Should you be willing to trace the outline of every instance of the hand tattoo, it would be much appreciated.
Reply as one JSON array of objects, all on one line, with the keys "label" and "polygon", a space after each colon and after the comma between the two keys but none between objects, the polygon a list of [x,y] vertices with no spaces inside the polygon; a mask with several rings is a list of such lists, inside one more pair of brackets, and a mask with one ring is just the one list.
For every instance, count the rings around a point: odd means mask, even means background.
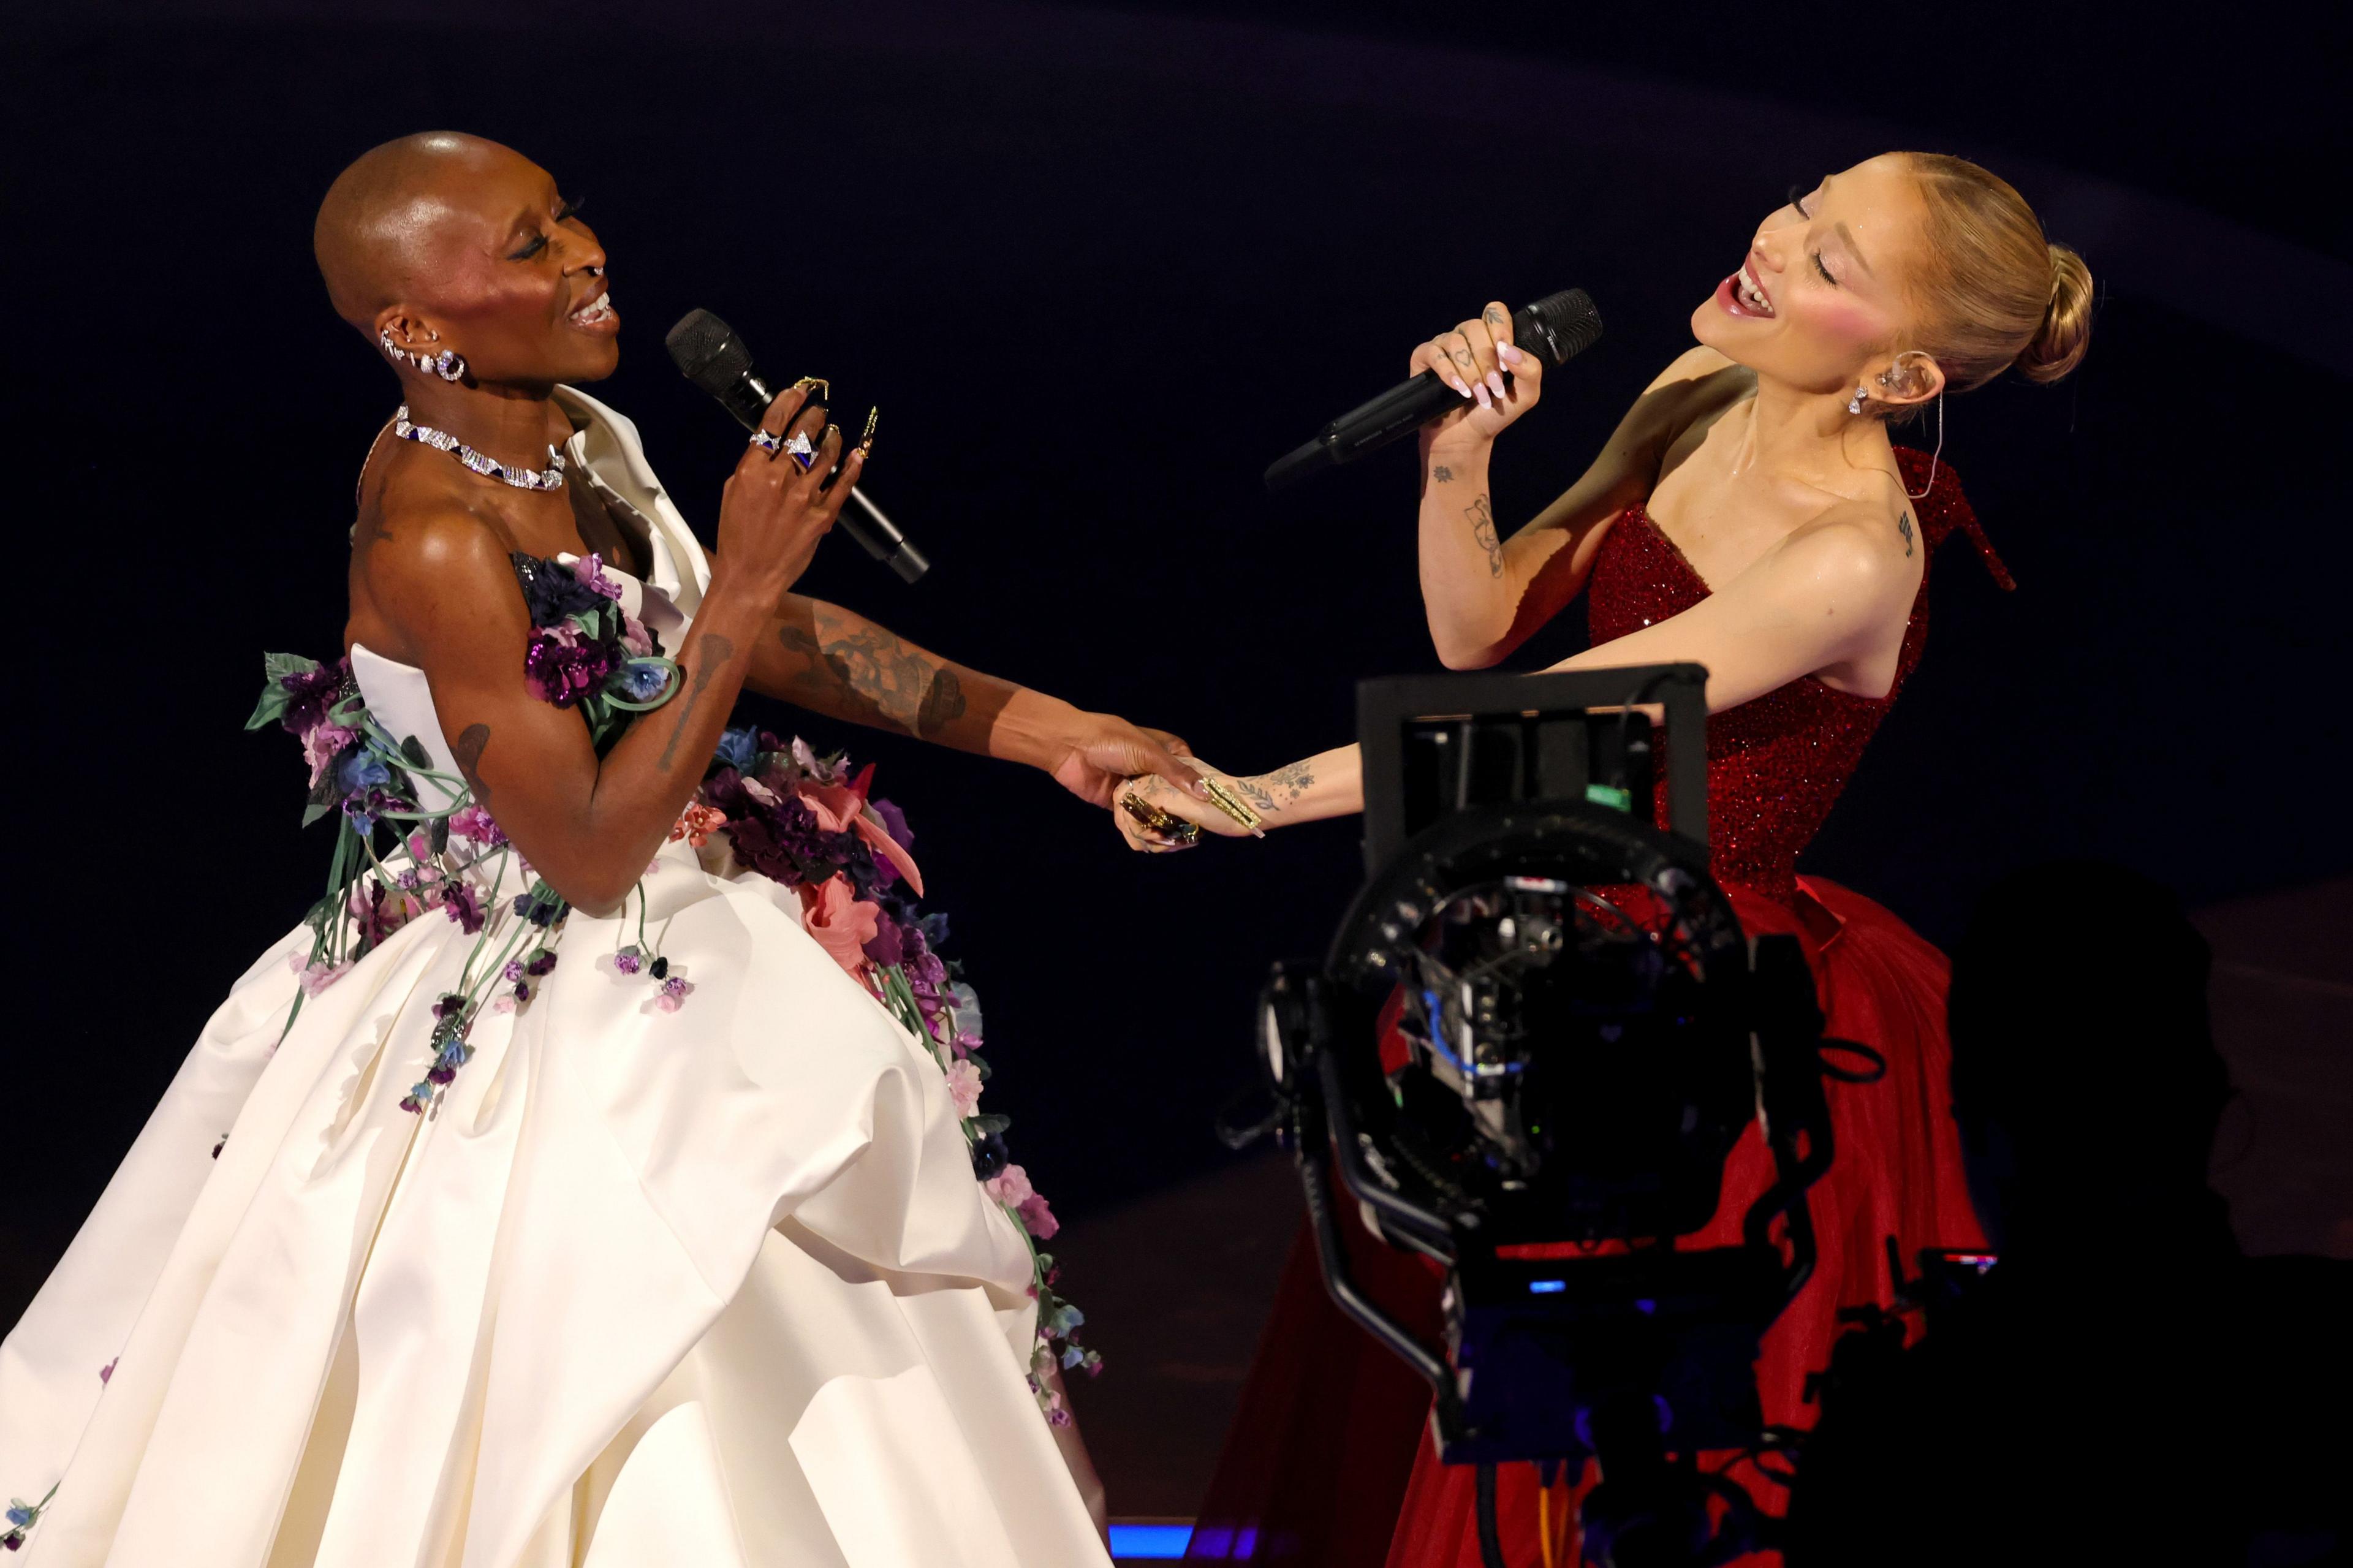
[{"label": "hand tattoo", "polygon": [[1436,465],[1432,471],[1432,477],[1435,482],[1441,484],[1451,482],[1453,478],[1451,468],[1444,465]]},{"label": "hand tattoo", "polygon": [[491,730],[486,724],[477,723],[466,727],[455,742],[452,751],[459,771],[470,787],[476,805],[488,810],[491,791],[479,773],[480,760],[491,740]]},{"label": "hand tattoo", "polygon": [[1497,306],[1491,304],[1482,312],[1482,320],[1491,326],[1503,324],[1506,319],[1505,313]]},{"label": "hand tattoo", "polygon": [[1504,553],[1488,496],[1482,494],[1463,514],[1471,521],[1473,538],[1486,552],[1492,576],[1498,577],[1504,575]]},{"label": "hand tattoo", "polygon": [[814,630],[789,624],[778,627],[778,642],[808,661],[793,683],[814,698],[830,698],[849,710],[840,716],[857,717],[924,739],[933,738],[968,712],[968,700],[955,670],[917,651],[887,629],[866,623],[849,627],[820,612]]},{"label": "hand tattoo", "polygon": [[735,650],[731,639],[715,633],[706,633],[702,639],[692,684],[669,741],[658,761],[658,768],[664,773],[670,770],[679,743],[691,721],[703,693],[721,668],[733,658]]},{"label": "hand tattoo", "polygon": [[1899,512],[1897,526],[1905,543],[1905,551],[1907,558],[1911,557],[1914,552],[1912,521],[1907,513]]}]

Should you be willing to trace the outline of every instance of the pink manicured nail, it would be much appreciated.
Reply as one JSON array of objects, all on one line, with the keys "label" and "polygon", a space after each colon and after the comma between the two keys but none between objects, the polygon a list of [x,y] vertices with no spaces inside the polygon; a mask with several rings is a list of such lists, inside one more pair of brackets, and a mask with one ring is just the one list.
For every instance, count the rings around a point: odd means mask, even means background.
[{"label": "pink manicured nail", "polygon": [[1498,346],[1499,357],[1507,364],[1514,366],[1519,364],[1523,357],[1521,351],[1512,344],[1506,343]]},{"label": "pink manicured nail", "polygon": [[1493,405],[1488,392],[1483,383],[1476,386],[1475,396],[1476,401],[1481,408],[1491,408]]},{"label": "pink manicured nail", "polygon": [[1486,384],[1495,398],[1501,399],[1506,395],[1500,371],[1492,371],[1487,375]]}]

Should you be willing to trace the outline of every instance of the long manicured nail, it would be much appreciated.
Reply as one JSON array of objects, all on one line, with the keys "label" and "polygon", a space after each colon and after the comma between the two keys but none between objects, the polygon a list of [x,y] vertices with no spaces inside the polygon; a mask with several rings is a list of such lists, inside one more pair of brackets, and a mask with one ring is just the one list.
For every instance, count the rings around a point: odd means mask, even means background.
[{"label": "long manicured nail", "polygon": [[1471,389],[1458,378],[1449,377],[1449,384],[1462,396],[1467,399],[1472,396]]},{"label": "long manicured nail", "polygon": [[1477,385],[1474,398],[1481,408],[1490,408],[1493,405],[1486,387],[1483,383]]},{"label": "long manicured nail", "polygon": [[1514,345],[1504,343],[1498,346],[1499,356],[1506,365],[1517,366],[1524,357],[1522,353]]},{"label": "long manicured nail", "polygon": [[1486,384],[1496,399],[1503,399],[1506,395],[1500,371],[1490,371],[1486,378]]}]

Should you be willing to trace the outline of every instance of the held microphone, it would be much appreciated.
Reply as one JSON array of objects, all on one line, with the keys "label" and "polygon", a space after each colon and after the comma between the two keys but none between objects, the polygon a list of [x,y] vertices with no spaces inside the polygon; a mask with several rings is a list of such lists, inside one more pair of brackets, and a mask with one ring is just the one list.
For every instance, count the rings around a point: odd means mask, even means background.
[{"label": "held microphone", "polygon": [[[1325,468],[1349,463],[1463,405],[1465,400],[1432,371],[1426,371],[1332,421],[1312,440],[1281,458],[1267,469],[1263,479],[1269,491],[1281,491]],[[1595,304],[1582,289],[1574,289],[1551,295],[1513,313],[1513,342],[1524,352],[1539,355],[1548,367],[1559,366],[1591,345],[1601,334],[1602,323]]]},{"label": "held microphone", "polygon": [[[708,310],[696,310],[681,319],[665,337],[665,346],[684,376],[712,396],[748,430],[755,428],[776,395],[754,370],[749,352],[727,323]],[[850,497],[865,513],[863,519],[845,510],[837,521],[869,554],[886,564],[906,583],[914,583],[929,570],[929,562],[861,490],[853,487]]]}]

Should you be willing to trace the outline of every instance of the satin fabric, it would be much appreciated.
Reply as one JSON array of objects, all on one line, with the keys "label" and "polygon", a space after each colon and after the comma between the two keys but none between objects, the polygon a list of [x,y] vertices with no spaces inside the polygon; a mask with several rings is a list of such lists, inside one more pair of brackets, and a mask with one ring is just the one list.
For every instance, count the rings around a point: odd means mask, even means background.
[{"label": "satin fabric", "polygon": [[[977,1184],[937,1064],[802,929],[797,898],[759,876],[734,874],[715,840],[705,859],[681,842],[666,846],[645,881],[647,929],[695,988],[674,1014],[608,960],[638,923],[574,913],[540,994],[518,1011],[481,1016],[470,1060],[430,1120],[397,1106],[432,1056],[430,1003],[454,983],[474,940],[437,912],[406,925],[287,1021],[309,932],[300,927],[255,963],[212,1019],[75,1241],[0,1351],[0,1494],[55,1499],[23,1549],[37,1568],[385,1568],[974,1564],[974,1568],[1108,1562],[1022,1374],[1034,1330],[1028,1243]],[[708,582],[708,563],[645,464],[631,426],[594,400],[571,392],[574,468],[627,506],[652,560],[641,598],[682,627]],[[421,675],[370,655],[354,662],[372,709],[450,765]]]}]

